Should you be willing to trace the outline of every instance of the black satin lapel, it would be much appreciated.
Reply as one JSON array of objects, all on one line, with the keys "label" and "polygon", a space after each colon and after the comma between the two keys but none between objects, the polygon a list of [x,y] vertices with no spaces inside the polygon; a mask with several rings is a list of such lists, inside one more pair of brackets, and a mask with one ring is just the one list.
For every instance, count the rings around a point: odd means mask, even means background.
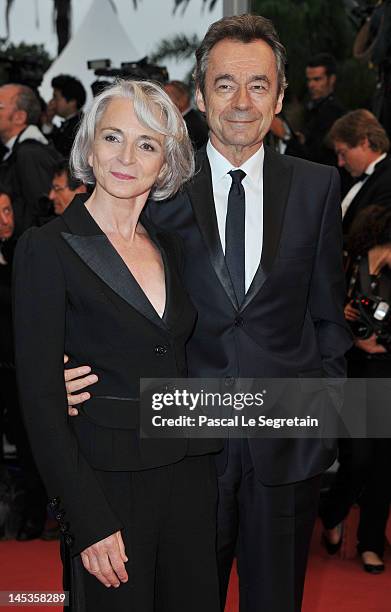
[{"label": "black satin lapel", "polygon": [[189,183],[186,189],[190,198],[194,213],[203,238],[207,247],[212,265],[218,278],[234,307],[239,308],[234,290],[225,261],[219,234],[213,196],[213,191],[210,167],[207,157],[206,151],[198,152],[198,160],[200,167],[191,183]]},{"label": "black satin lapel", "polygon": [[154,323],[161,327],[165,327],[164,321],[160,318],[131,274],[127,267],[104,234],[92,236],[80,236],[68,233],[62,232],[62,236],[74,251],[94,273],[118,295],[139,312]]},{"label": "black satin lapel", "polygon": [[284,157],[265,147],[265,154],[263,174],[263,242],[261,259],[259,267],[247,292],[241,310],[246,307],[260,290],[271,272],[274,261],[278,250],[286,205],[289,195],[292,176],[292,169],[285,160]]}]

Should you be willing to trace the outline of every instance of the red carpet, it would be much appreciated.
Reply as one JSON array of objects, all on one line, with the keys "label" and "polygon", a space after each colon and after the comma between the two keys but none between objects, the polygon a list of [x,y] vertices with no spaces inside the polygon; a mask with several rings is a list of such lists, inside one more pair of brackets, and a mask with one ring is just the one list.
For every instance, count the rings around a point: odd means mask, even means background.
[{"label": "red carpet", "polygon": [[[383,575],[374,576],[363,573],[358,559],[346,560],[331,558],[319,547],[320,533],[320,526],[317,525],[314,535],[306,582],[303,612],[391,612],[391,554],[388,548],[385,560],[387,568]],[[61,566],[57,553],[58,543],[47,543],[36,540],[28,543],[0,542],[0,590],[36,591],[61,590]],[[238,612],[237,581],[236,576],[233,572],[226,612]],[[34,612],[60,611],[61,607],[51,607],[33,606]],[[14,606],[0,607],[3,612],[15,610]]]}]

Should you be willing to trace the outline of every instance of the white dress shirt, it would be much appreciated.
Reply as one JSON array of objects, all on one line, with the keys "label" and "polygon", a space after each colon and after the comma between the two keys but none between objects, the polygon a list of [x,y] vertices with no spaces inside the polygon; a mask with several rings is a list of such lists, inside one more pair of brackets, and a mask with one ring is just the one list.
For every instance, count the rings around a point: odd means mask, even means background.
[{"label": "white dress shirt", "polygon": [[18,139],[18,144],[29,139],[35,140],[43,144],[47,145],[48,141],[37,126],[33,125],[28,125],[21,133],[20,135],[15,135],[4,144],[7,149],[5,154],[2,159],[3,162],[11,155],[15,144]]},{"label": "white dress shirt", "polygon": [[[245,290],[248,291],[260,263],[263,239],[263,176],[264,148],[262,145],[259,150],[243,164],[239,167],[247,174],[242,182],[245,193]],[[215,149],[209,139],[206,149],[211,169],[213,193],[219,233],[222,249],[225,254],[225,230],[228,201],[228,196],[232,182],[232,177],[227,173],[240,168],[235,167],[222,155]]]},{"label": "white dress shirt", "polygon": [[341,204],[342,210],[342,217],[343,219],[351,203],[365,183],[368,177],[374,172],[376,164],[377,164],[385,158],[387,154],[385,153],[381,155],[366,168],[365,174],[369,176],[363,178],[363,180],[359,181],[353,185],[344,198]]}]

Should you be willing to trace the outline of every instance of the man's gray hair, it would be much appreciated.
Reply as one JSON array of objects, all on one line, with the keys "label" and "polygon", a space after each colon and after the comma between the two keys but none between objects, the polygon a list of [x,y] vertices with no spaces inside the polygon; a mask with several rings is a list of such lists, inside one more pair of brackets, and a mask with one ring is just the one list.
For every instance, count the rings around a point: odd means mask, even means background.
[{"label": "man's gray hair", "polygon": [[26,112],[26,125],[38,125],[41,114],[41,106],[38,97],[30,87],[15,83],[9,83],[3,87],[12,87],[17,88],[14,100],[15,108]]},{"label": "man's gray hair", "polygon": [[[84,183],[95,184],[95,179],[92,168],[88,162],[88,158],[91,154],[97,126],[111,101],[121,98],[128,99],[133,102],[135,114],[139,122],[149,128],[165,136],[163,148],[164,152],[164,162],[162,170],[151,192],[151,196],[156,200],[162,200],[172,197],[186,181],[194,175],[194,153],[183,118],[168,96],[158,84],[148,81],[127,80],[119,79],[112,85],[103,90],[93,101],[91,105],[84,115],[73,145],[70,159],[70,163],[73,175]],[[160,111],[160,118],[156,117],[156,106]]]},{"label": "man's gray hair", "polygon": [[205,80],[209,54],[213,47],[220,41],[229,39],[244,43],[249,43],[258,40],[262,40],[269,45],[273,52],[276,60],[278,81],[278,94],[282,94],[287,86],[285,73],[286,57],[286,52],[284,46],[280,43],[279,38],[272,22],[262,16],[247,14],[237,16],[225,17],[213,23],[209,28],[204,38],[195,53],[197,62],[194,76],[196,85],[204,96],[205,92]]}]

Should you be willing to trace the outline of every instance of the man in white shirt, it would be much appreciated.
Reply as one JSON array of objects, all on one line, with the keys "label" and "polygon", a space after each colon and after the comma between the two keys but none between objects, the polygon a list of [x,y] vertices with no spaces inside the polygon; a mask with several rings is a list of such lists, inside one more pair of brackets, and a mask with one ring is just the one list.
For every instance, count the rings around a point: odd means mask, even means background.
[{"label": "man in white shirt", "polygon": [[360,211],[369,206],[374,204],[387,206],[391,205],[391,159],[388,155],[390,144],[387,134],[374,115],[364,108],[349,112],[335,122],[329,134],[329,138],[333,145],[338,158],[338,165],[345,168],[356,181],[342,200],[343,231],[347,235],[354,219]]},{"label": "man in white shirt", "polygon": [[41,112],[41,108],[37,96],[29,87],[18,84],[8,84],[0,87],[0,139],[6,147],[6,152],[0,164],[0,180],[8,189],[12,195],[17,235],[47,215],[48,209],[44,196],[49,193],[54,166],[59,159],[59,154],[52,148],[38,127]]}]

